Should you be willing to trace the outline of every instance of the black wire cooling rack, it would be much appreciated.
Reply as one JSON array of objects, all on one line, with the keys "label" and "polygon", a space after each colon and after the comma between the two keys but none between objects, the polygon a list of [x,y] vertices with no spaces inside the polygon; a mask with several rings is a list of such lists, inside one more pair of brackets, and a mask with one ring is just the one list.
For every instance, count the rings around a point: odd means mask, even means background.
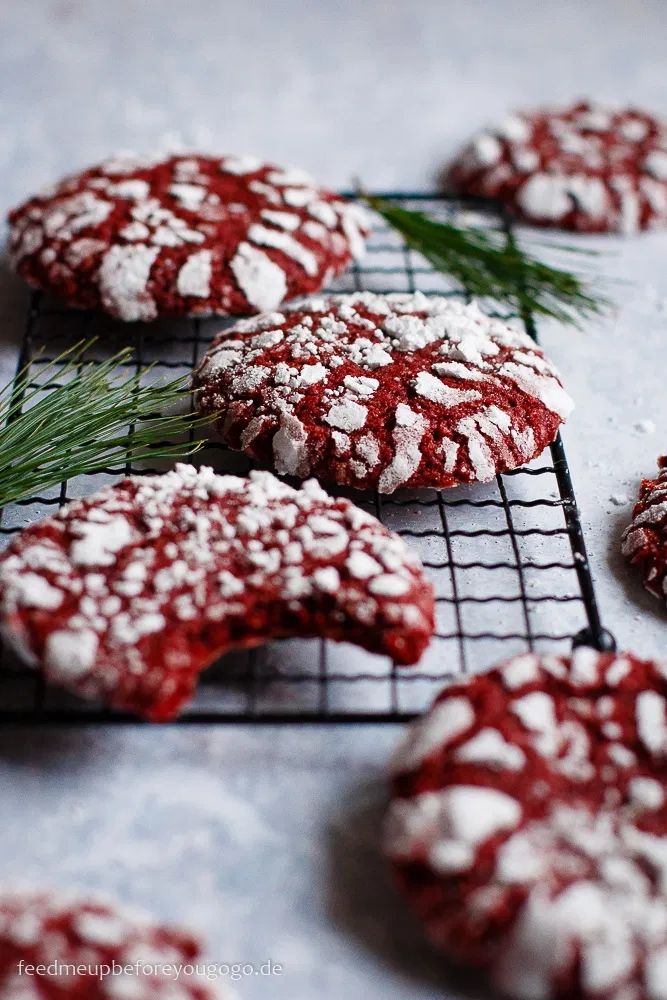
[{"label": "black wire cooling rack", "polygon": [[[564,447],[560,437],[542,456],[526,467],[497,477],[495,483],[444,491],[405,491],[393,496],[347,494],[415,546],[436,588],[437,633],[418,667],[402,668],[352,647],[321,640],[286,640],[255,650],[229,654],[202,674],[197,694],[179,722],[405,721],[425,709],[445,680],[485,667],[505,656],[528,651],[563,651],[578,643],[606,649],[614,642],[602,626]],[[17,371],[28,366],[28,382],[38,385],[45,366],[64,349],[82,338],[98,338],[82,361],[93,364],[129,345],[133,352],[126,364],[149,378],[190,372],[222,325],[220,319],[195,319],[126,327],[98,314],[66,310],[37,293],[31,295]],[[130,719],[44,685],[39,673],[24,668],[7,648],[0,657],[0,722],[118,722]],[[466,296],[404,245],[393,231],[381,224],[374,230],[364,261],[336,283],[334,290],[406,291]],[[128,472],[158,472],[144,465],[135,469],[129,462],[70,482],[1,511],[0,536],[4,539],[77,496],[84,495]],[[506,218],[439,196],[390,192],[384,196],[440,217],[464,216],[470,223],[512,232]],[[199,464],[212,464],[217,470],[246,473],[249,461],[212,441],[193,459]],[[537,336],[532,316],[521,318],[531,336]]]}]

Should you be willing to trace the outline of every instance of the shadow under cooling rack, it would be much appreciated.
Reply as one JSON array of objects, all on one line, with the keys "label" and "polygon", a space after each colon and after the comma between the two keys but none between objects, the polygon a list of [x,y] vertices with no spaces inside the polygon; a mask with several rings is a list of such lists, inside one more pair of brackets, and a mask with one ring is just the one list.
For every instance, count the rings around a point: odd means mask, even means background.
[{"label": "shadow under cooling rack", "polygon": [[[484,668],[500,658],[526,651],[569,651],[575,638],[603,649],[611,640],[601,625],[565,452],[560,437],[540,458],[520,470],[497,477],[494,483],[441,491],[404,491],[394,495],[346,494],[404,537],[419,554],[436,590],[437,631],[429,649],[416,667],[398,668],[388,660],[347,645],[316,639],[284,640],[259,649],[229,654],[202,674],[196,696],[178,722],[253,722],[400,721],[423,711],[446,680]],[[220,319],[196,319],[127,326],[96,314],[68,311],[35,294],[30,299],[19,367],[29,365],[29,379],[37,383],[47,362],[81,338],[98,337],[85,360],[94,363],[129,345],[134,351],[128,364],[141,373],[151,367],[150,377],[189,373],[223,323]],[[131,719],[45,686],[39,673],[25,669],[6,648],[0,658],[0,722],[123,722]],[[356,266],[330,290],[411,291],[462,296],[461,292],[404,245],[397,235],[381,224],[373,232],[363,264]],[[123,465],[81,477],[2,511],[0,535],[4,540],[74,497],[89,493],[126,473],[158,471]],[[472,223],[507,230],[506,221],[436,196],[392,194],[399,201],[447,218],[463,212]],[[196,462],[243,475],[250,467],[248,460],[213,441],[195,456]],[[530,335],[536,334],[531,316],[525,322]]]}]

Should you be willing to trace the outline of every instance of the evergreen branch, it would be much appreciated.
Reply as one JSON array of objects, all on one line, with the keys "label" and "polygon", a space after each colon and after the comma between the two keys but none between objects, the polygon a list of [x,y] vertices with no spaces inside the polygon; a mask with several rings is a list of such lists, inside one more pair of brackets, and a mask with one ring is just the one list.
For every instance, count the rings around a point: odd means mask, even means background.
[{"label": "evergreen branch", "polygon": [[[503,232],[459,227],[449,222],[435,220],[417,211],[408,210],[382,198],[370,195],[362,191],[359,196],[402,236],[406,244],[427,259],[436,270],[452,277],[472,296],[491,299],[511,307],[524,315],[532,314],[546,316],[567,324],[580,326],[584,319],[604,312],[608,306],[606,299],[596,293],[576,274],[549,266],[520,248],[514,239]],[[569,248],[560,248],[567,252],[577,252]]]},{"label": "evergreen branch", "polygon": [[92,345],[88,342],[79,344],[55,358],[40,373],[39,383],[34,382],[34,362],[20,371],[12,383],[0,390],[0,507],[34,495],[75,476],[99,472],[114,464],[182,457],[195,453],[204,444],[188,438],[176,440],[207,421],[190,413],[169,412],[189,399],[188,379],[182,378],[154,385],[141,384],[150,368],[126,377],[118,374],[118,368],[130,360],[132,351],[125,349],[104,362],[92,364],[84,360],[85,351]]}]

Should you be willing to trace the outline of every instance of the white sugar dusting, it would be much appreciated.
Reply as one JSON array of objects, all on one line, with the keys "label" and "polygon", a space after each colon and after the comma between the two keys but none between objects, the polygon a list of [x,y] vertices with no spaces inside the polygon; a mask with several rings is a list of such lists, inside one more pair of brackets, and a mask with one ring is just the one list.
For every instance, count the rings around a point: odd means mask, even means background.
[{"label": "white sugar dusting", "polygon": [[136,535],[134,535],[129,522],[124,516],[115,516],[100,520],[72,520],[71,531],[75,538],[70,545],[70,557],[75,564],[81,566],[105,566],[114,564],[116,554],[130,543]]},{"label": "white sugar dusting", "polygon": [[319,269],[317,259],[314,254],[293,237],[287,233],[256,224],[250,227],[248,231],[248,240],[255,245],[270,247],[280,251],[298,263],[310,277],[315,276]]},{"label": "white sugar dusting", "polygon": [[503,680],[506,686],[511,690],[517,689],[538,679],[540,663],[538,657],[532,654],[526,654],[526,655],[514,657],[502,667]]},{"label": "white sugar dusting", "polygon": [[446,699],[433,707],[425,716],[410,727],[392,757],[391,769],[393,773],[409,772],[419,766],[428,756],[439,748],[447,746],[452,740],[461,735],[473,725],[475,717],[472,705],[466,697],[454,696]]},{"label": "white sugar dusting", "polygon": [[467,439],[468,456],[476,481],[485,482],[492,480],[496,473],[496,463],[488,442],[477,426],[477,422],[475,416],[463,418],[456,426],[457,432]]},{"label": "white sugar dusting", "polygon": [[331,406],[324,418],[329,425],[344,431],[351,431],[360,429],[365,425],[367,417],[367,410],[365,406],[352,400],[346,400],[342,402]]},{"label": "white sugar dusting", "polygon": [[395,449],[393,458],[390,464],[383,472],[379,479],[378,486],[381,492],[392,493],[400,486],[406,483],[417,470],[421,461],[420,444],[427,427],[424,417],[404,404],[399,404],[396,411],[396,423],[392,435]]},{"label": "white sugar dusting", "polygon": [[97,254],[101,253],[106,249],[106,245],[103,241],[86,237],[84,237],[73,241],[65,251],[65,257],[69,266],[76,269],[82,262]]},{"label": "white sugar dusting", "polygon": [[307,446],[307,436],[304,426],[297,417],[288,413],[282,413],[279,430],[275,434],[273,438],[273,449],[275,465],[277,471],[284,474],[306,476],[310,472]]},{"label": "white sugar dusting", "polygon": [[247,154],[242,156],[227,156],[221,161],[220,168],[222,172],[237,175],[243,175],[253,173],[259,170],[262,165],[261,159]]},{"label": "white sugar dusting", "polygon": [[456,870],[467,869],[473,862],[475,850],[487,839],[503,830],[510,829],[517,825],[521,817],[521,806],[513,797],[494,789],[474,786],[456,785],[437,792],[427,792],[409,799],[396,799],[390,808],[385,829],[385,849],[392,858],[409,857],[417,850],[427,858],[430,865],[435,871],[447,874],[452,871],[452,855],[456,858]]},{"label": "white sugar dusting", "polygon": [[279,306],[287,292],[287,285],[284,271],[263,252],[245,242],[240,244],[236,253],[230,264],[231,269],[240,287],[251,306],[261,310],[269,310]]},{"label": "white sugar dusting", "polygon": [[642,691],[637,698],[637,727],[640,738],[644,744],[652,753],[657,754],[667,752],[667,704],[665,697],[653,691]]},{"label": "white sugar dusting", "polygon": [[463,390],[447,385],[427,372],[420,372],[415,381],[415,390],[421,396],[446,408],[452,408],[462,403],[480,399],[482,394],[476,390]]},{"label": "white sugar dusting", "polygon": [[518,194],[518,200],[521,207],[528,216],[538,219],[558,220],[577,207],[593,219],[603,217],[607,209],[609,197],[605,185],[600,179],[578,175],[572,176],[541,173],[536,173],[522,186]]},{"label": "white sugar dusting", "polygon": [[105,307],[122,319],[129,322],[153,320],[157,314],[156,305],[147,288],[152,266],[158,255],[158,248],[142,245],[116,246],[111,247],[103,257],[99,272],[99,283],[101,299]]},{"label": "white sugar dusting", "polygon": [[177,289],[180,295],[207,298],[211,293],[212,252],[208,250],[202,250],[191,254],[179,270],[177,281]]},{"label": "white sugar dusting", "polygon": [[13,565],[10,561],[9,566],[6,564],[0,565],[0,583],[4,584],[3,604],[7,607],[11,607],[17,604],[26,607],[54,610],[60,607],[64,598],[63,592],[58,588],[50,584],[46,578],[33,572],[23,572],[19,575],[14,575]]},{"label": "white sugar dusting", "polygon": [[458,761],[477,764],[502,770],[518,770],[525,764],[526,758],[522,750],[507,741],[498,730],[491,728],[481,730],[471,739],[460,746],[454,754],[454,758]]},{"label": "white sugar dusting", "polygon": [[85,629],[76,631],[64,630],[53,631],[46,639],[44,655],[44,662],[47,669],[56,680],[68,682],[88,673],[93,668],[98,645],[98,636],[93,632]]},{"label": "white sugar dusting", "polygon": [[501,366],[500,373],[510,379],[529,395],[541,401],[545,407],[555,413],[564,421],[570,415],[574,407],[574,403],[557,380],[552,377],[537,373],[532,366],[509,361]]},{"label": "white sugar dusting", "polygon": [[266,209],[261,212],[262,219],[281,229],[291,232],[297,229],[301,223],[301,218],[298,214]]},{"label": "white sugar dusting", "polygon": [[207,195],[207,189],[200,185],[185,183],[175,183],[170,186],[169,191],[177,200],[182,207],[191,212],[197,212],[200,208]]}]

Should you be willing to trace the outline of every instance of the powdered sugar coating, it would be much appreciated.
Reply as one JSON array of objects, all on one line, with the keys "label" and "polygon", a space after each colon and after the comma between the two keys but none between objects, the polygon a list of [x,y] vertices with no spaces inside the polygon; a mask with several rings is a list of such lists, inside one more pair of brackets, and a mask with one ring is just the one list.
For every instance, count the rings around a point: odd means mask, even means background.
[{"label": "powdered sugar coating", "polygon": [[385,494],[404,486],[447,487],[463,482],[483,481],[528,462],[550,442],[573,406],[552,366],[529,336],[498,319],[485,316],[475,304],[421,295],[359,293],[302,300],[276,313],[238,322],[215,341],[194,376],[200,411],[217,415],[217,427],[228,445],[272,465],[278,472],[303,477],[310,475],[363,489],[376,487]]},{"label": "powdered sugar coating", "polygon": [[10,213],[10,254],[14,267],[35,287],[49,290],[73,306],[99,308],[124,321],[148,321],[162,315],[239,314],[277,307],[283,299],[318,290],[327,279],[345,269],[353,256],[361,255],[368,224],[362,209],[319,187],[302,171],[283,171],[250,157],[208,157],[189,155],[153,162],[136,158],[118,158],[64,179],[46,194],[35,196]]},{"label": "powdered sugar coating", "polygon": [[625,530],[622,539],[622,553],[634,564],[638,566],[642,574],[645,588],[652,594],[667,604],[667,455],[658,460],[659,472],[657,478],[644,480],[641,484],[638,501],[634,508],[632,522]]},{"label": "powdered sugar coating", "polygon": [[[232,994],[205,978],[198,940],[186,931],[159,925],[142,913],[119,906],[102,897],[84,898],[66,892],[2,887],[0,891],[0,997],[4,1000],[59,1000],[65,996],[98,1000],[232,1000]],[[106,967],[122,968],[123,972],[106,973]],[[35,967],[28,975],[26,965]],[[185,967],[199,965],[199,971]]]},{"label": "powdered sugar coating", "polygon": [[433,594],[419,563],[400,538],[346,500],[329,498],[313,480],[297,491],[267,473],[253,472],[249,479],[214,474],[211,469],[180,465],[173,471],[157,477],[131,477],[88,498],[74,501],[53,517],[22,531],[0,558],[0,621],[5,638],[43,668],[46,678],[85,695],[157,720],[174,717],[191,694],[200,671],[231,647],[258,645],[273,637],[318,635],[353,642],[407,664],[417,661],[433,632]]},{"label": "powdered sugar coating", "polygon": [[587,101],[562,109],[519,113],[475,136],[449,169],[448,184],[458,192],[502,200],[519,216],[534,224],[593,232],[613,231],[631,233],[641,229],[663,227],[667,222],[667,125],[655,116],[634,108],[613,109]]},{"label": "powdered sugar coating", "polygon": [[520,1000],[625,1000],[664,1000],[667,981],[663,976],[667,939],[667,665],[638,659],[629,654],[604,654],[581,648],[570,659],[527,654],[463,683],[452,684],[440,695],[431,711],[409,729],[392,762],[394,796],[385,828],[385,847],[401,884],[435,944],[452,955],[485,967],[502,994]]}]

